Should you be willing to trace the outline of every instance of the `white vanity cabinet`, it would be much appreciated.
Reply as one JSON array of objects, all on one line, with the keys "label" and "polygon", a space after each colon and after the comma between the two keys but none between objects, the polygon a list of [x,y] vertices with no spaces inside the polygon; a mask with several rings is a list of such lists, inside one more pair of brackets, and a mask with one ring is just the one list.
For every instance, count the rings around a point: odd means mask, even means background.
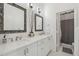
[{"label": "white vanity cabinet", "polygon": [[44,54],[44,44],[45,46],[44,42],[45,44],[44,39],[41,40],[37,42],[37,46],[38,50],[37,48],[38,54],[37,52],[38,56],[43,56]]},{"label": "white vanity cabinet", "polygon": [[38,51],[37,49],[38,53],[38,56],[44,56],[48,55],[48,53],[51,49],[51,45],[50,47],[51,43],[50,44],[51,40],[50,37],[46,37],[46,38],[41,39],[43,40],[38,41],[37,45],[38,47]]},{"label": "white vanity cabinet", "polygon": [[53,36],[50,36],[49,39],[50,39],[49,42],[50,42],[49,46],[50,50],[54,49],[53,44],[54,46]]},{"label": "white vanity cabinet", "polygon": [[48,55],[48,53],[50,50],[50,43],[51,45],[50,40],[48,36],[46,39],[45,37],[45,44],[44,49],[45,47],[44,52],[45,50],[45,55]]},{"label": "white vanity cabinet", "polygon": [[34,43],[25,47],[24,54],[27,56],[37,56],[37,43]]},{"label": "white vanity cabinet", "polygon": [[[3,55],[5,55],[5,56],[45,56],[48,55],[49,51],[51,50],[51,46],[52,46],[52,39],[51,39],[51,36],[46,36],[42,38],[34,38],[31,41],[27,42],[27,41],[22,41],[22,42],[20,41],[17,43],[15,45],[13,44],[14,47],[12,47],[11,49],[9,48],[9,50],[8,50],[9,52],[5,53]],[[17,44],[20,44],[20,45],[17,45]],[[12,45],[10,45],[11,47]],[[7,51],[7,49],[5,49]],[[22,42],[24,42],[22,43]],[[15,48],[17,48],[15,49]],[[36,41],[35,40],[36,40]],[[7,45],[8,46],[8,45]],[[10,50],[10,51],[9,51]]]},{"label": "white vanity cabinet", "polygon": [[37,56],[37,43],[33,43],[33,44],[26,46],[20,48],[10,52],[6,54],[3,55],[10,56]]},{"label": "white vanity cabinet", "polygon": [[17,49],[6,54],[3,55],[7,56],[25,56],[24,53],[24,47]]}]

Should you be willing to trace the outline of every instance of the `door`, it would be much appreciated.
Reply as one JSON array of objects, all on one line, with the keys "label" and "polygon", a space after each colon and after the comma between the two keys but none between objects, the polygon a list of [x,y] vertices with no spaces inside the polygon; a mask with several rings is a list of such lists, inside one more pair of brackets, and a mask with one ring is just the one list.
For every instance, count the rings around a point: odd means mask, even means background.
[{"label": "door", "polygon": [[26,56],[37,56],[37,43],[34,43],[26,47],[25,52]]},{"label": "door", "polygon": [[61,20],[61,31],[62,35],[61,40],[62,43],[70,44],[71,45],[74,41],[74,19],[70,19],[66,20]]},{"label": "door", "polygon": [[38,56],[43,56],[44,54],[43,55],[44,51],[44,40],[43,39],[39,41],[38,41],[37,45],[38,51]]}]

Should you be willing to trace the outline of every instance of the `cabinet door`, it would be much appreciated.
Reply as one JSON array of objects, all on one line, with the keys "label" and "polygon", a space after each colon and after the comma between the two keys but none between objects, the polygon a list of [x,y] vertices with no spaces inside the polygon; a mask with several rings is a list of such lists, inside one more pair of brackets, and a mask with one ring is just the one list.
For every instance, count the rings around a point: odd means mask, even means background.
[{"label": "cabinet door", "polygon": [[34,56],[37,56],[37,48],[38,50],[37,45],[37,41],[34,45]]},{"label": "cabinet door", "polygon": [[52,46],[56,44],[55,43],[53,39],[53,36],[50,36],[50,49],[54,49],[54,46]]},{"label": "cabinet door", "polygon": [[41,55],[45,55],[43,56],[47,55],[48,55],[48,54],[51,49],[51,41],[50,37],[47,37],[43,39],[43,43],[42,44],[43,46],[41,48]]},{"label": "cabinet door", "polygon": [[24,49],[22,48],[20,48],[16,50],[8,53],[4,55],[9,56],[24,56]]},{"label": "cabinet door", "polygon": [[45,42],[44,46],[45,50],[44,48],[45,54],[46,55],[47,55],[49,51],[50,48],[49,47],[50,42],[49,42],[48,38],[45,38]]},{"label": "cabinet door", "polygon": [[37,56],[37,43],[34,43],[32,44],[27,47],[26,48],[25,50],[26,56]]},{"label": "cabinet door", "polygon": [[48,51],[52,50],[51,49],[51,38],[49,36],[47,39],[48,43],[47,41],[48,45]]},{"label": "cabinet door", "polygon": [[44,56],[45,54],[44,50],[45,50],[44,46],[46,45],[44,44],[45,42],[43,38],[42,40],[38,41],[37,45],[38,49],[38,56]]},{"label": "cabinet door", "polygon": [[38,56],[42,56],[43,54],[43,47],[42,46],[38,46]]},{"label": "cabinet door", "polygon": [[48,55],[48,53],[50,50],[50,41],[49,37],[45,37],[47,38],[44,38],[44,45],[43,43],[44,47],[43,45],[44,50],[43,48],[44,52],[43,54],[45,55]]}]

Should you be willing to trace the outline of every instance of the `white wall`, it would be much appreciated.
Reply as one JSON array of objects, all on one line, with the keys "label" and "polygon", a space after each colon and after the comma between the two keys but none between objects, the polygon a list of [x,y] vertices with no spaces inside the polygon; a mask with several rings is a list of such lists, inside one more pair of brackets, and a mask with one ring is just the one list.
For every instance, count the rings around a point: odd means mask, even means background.
[{"label": "white wall", "polygon": [[45,25],[45,30],[47,33],[51,33],[53,36],[53,41],[52,44],[53,42],[52,47],[55,52],[56,48],[56,41],[55,43],[56,37],[56,15],[54,7],[56,7],[51,4],[46,4],[45,7],[44,11],[45,9],[45,23],[44,21]]}]

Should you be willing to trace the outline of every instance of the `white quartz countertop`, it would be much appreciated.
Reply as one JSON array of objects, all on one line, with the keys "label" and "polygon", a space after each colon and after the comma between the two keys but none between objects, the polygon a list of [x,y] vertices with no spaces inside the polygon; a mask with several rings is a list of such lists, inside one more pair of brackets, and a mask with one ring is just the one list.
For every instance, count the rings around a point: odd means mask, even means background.
[{"label": "white quartz countertop", "polygon": [[29,45],[40,40],[49,36],[51,35],[39,35],[41,36],[28,37],[22,38],[22,40],[17,41],[9,43],[3,44],[0,45],[0,55],[3,55],[17,49],[21,48],[21,47]]}]

